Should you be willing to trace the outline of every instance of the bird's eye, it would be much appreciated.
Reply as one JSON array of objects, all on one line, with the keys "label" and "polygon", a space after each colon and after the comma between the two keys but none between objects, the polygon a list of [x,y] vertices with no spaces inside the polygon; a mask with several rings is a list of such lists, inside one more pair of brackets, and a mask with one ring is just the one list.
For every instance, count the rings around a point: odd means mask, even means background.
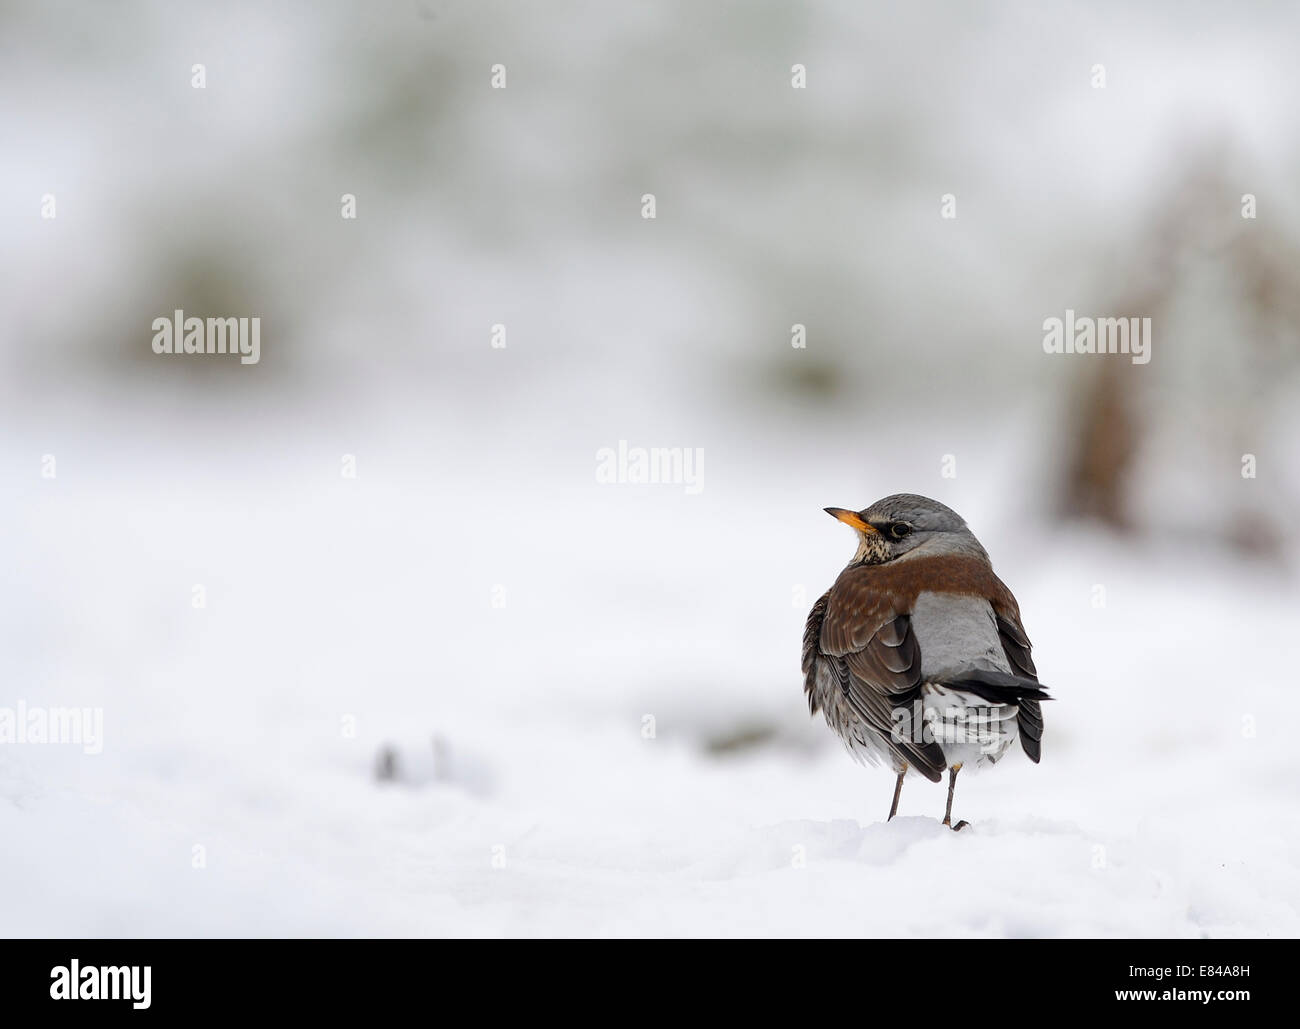
[{"label": "bird's eye", "polygon": [[908,536],[912,531],[911,527],[903,523],[894,523],[889,526],[888,533],[893,540],[900,540]]}]

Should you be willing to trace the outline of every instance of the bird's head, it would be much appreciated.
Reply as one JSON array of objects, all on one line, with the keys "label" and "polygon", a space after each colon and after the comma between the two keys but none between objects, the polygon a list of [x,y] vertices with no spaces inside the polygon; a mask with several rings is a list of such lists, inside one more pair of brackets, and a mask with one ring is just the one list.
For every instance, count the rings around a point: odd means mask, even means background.
[{"label": "bird's head", "polygon": [[853,528],[858,533],[859,545],[853,563],[882,564],[923,548],[927,554],[954,553],[976,553],[987,560],[987,556],[961,517],[945,505],[926,497],[910,494],[897,494],[885,498],[860,511],[831,507],[825,509],[829,514]]}]

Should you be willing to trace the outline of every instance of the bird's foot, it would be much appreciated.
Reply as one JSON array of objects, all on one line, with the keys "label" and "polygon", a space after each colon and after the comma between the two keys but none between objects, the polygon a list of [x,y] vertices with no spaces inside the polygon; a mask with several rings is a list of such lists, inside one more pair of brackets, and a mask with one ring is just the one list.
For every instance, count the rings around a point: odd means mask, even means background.
[{"label": "bird's foot", "polygon": [[949,819],[945,819],[942,823],[943,825],[948,827],[954,831],[959,831],[969,825],[969,822],[965,820],[960,820],[954,826]]}]

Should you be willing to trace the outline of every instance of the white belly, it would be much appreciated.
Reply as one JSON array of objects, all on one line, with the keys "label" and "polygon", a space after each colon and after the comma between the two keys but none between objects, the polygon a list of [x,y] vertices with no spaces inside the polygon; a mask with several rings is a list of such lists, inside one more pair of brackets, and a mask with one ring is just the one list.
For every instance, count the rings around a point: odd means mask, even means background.
[{"label": "white belly", "polygon": [[977,696],[937,684],[927,684],[922,687],[923,714],[927,736],[939,743],[949,767],[960,765],[973,769],[986,762],[996,762],[1018,737],[1018,707],[1013,704],[994,704]]}]

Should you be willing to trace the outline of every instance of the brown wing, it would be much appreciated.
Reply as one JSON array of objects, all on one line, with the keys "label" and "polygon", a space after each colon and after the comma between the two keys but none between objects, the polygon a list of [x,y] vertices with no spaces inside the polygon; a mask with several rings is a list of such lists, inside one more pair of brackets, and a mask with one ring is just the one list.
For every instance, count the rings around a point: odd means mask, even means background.
[{"label": "brown wing", "polygon": [[811,714],[815,714],[819,709],[818,685],[822,685],[824,689],[833,690],[844,696],[848,696],[851,686],[851,677],[847,663],[840,657],[828,654],[821,649],[822,631],[832,591],[828,591],[814,605],[806,624],[803,642],[802,667],[805,679],[804,683]]},{"label": "brown wing", "polygon": [[862,721],[884,739],[898,758],[937,783],[946,764],[941,748],[932,740],[926,743],[914,718],[919,711],[922,681],[920,649],[908,613],[896,611],[890,596],[874,589],[868,576],[844,575],[820,603],[825,602],[819,637],[816,642],[816,657],[831,664],[849,706]]},{"label": "brown wing", "polygon": [[816,603],[810,613],[806,625],[803,639],[801,669],[804,675],[804,686],[809,705],[810,714],[816,714],[819,708],[816,690],[817,680],[820,675],[836,677],[838,672],[836,663],[820,652],[819,644],[824,618],[830,595],[829,589]]},{"label": "brown wing", "polygon": [[[1003,589],[994,595],[993,604],[1000,641],[1014,673],[1038,683],[1036,668],[1031,655],[1032,645],[1021,623],[1018,605],[1010,591],[999,582]],[[1036,764],[1041,756],[1041,741],[1044,725],[1039,700],[1023,699],[1018,706],[1019,737],[1026,755]]]}]

